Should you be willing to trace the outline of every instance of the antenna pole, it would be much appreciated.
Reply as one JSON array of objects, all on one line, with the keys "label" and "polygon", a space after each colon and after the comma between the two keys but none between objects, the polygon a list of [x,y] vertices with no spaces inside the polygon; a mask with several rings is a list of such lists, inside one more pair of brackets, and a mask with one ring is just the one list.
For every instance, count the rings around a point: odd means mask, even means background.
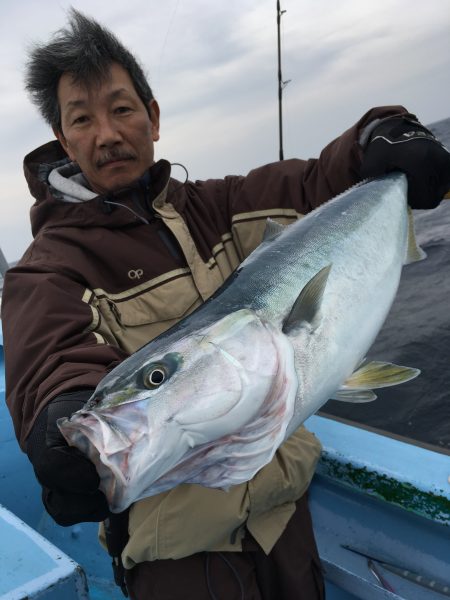
[{"label": "antenna pole", "polygon": [[284,159],[283,144],[282,114],[282,94],[284,83],[282,79],[281,62],[281,52],[280,29],[281,16],[285,11],[281,11],[280,6],[280,0],[277,0],[277,25],[278,47],[278,105],[279,127],[279,159],[280,161]]}]

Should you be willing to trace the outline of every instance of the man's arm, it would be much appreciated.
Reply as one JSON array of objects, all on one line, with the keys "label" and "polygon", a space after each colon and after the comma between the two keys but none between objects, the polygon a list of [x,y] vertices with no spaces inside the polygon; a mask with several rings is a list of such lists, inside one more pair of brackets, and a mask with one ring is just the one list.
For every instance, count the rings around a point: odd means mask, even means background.
[{"label": "man's arm", "polygon": [[98,490],[99,478],[93,465],[76,450],[67,446],[56,425],[57,419],[71,414],[82,407],[101,378],[127,355],[114,346],[100,343],[92,331],[92,308],[82,300],[85,289],[79,284],[58,274],[38,272],[25,266],[18,266],[8,272],[5,281],[2,303],[2,325],[3,329],[6,373],[6,397],[20,444],[32,463],[37,477],[43,488],[43,501],[48,511],[59,524],[68,525],[76,522],[103,519],[107,514],[106,500]]},{"label": "man's arm", "polygon": [[[215,188],[214,203],[210,211],[221,211],[221,217],[231,231],[242,261],[260,242],[264,232],[266,218],[271,217],[283,223],[293,222],[299,215],[305,214],[367,177],[376,177],[396,169],[405,172],[409,181],[409,203],[414,208],[433,208],[450,188],[450,153],[402,106],[372,108],[356,123],[324,148],[317,159],[302,160],[291,159],[263,166],[253,170],[245,177],[229,177],[223,182],[205,182],[199,190],[207,200]],[[395,143],[408,138],[408,143]],[[224,226],[223,236],[227,233]]]},{"label": "man's arm", "polygon": [[96,334],[93,307],[84,300],[87,288],[70,278],[57,273],[39,271],[26,260],[6,273],[2,301],[2,324],[4,339],[6,390],[6,400],[13,419],[16,435],[23,450],[26,446],[26,440],[36,417],[51,400],[62,393],[83,388],[95,388],[104,375],[128,355],[117,347],[105,343]]}]

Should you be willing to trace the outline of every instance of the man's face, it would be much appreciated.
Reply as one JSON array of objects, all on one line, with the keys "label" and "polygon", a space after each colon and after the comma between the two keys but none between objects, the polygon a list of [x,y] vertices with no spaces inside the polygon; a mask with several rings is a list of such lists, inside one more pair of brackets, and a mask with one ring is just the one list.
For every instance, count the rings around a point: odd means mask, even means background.
[{"label": "man's face", "polygon": [[77,162],[94,192],[101,193],[115,191],[124,188],[143,175],[154,162],[154,142],[159,139],[159,107],[154,99],[149,103],[150,115],[146,107],[138,95],[126,70],[114,62],[110,67],[109,77],[97,86],[86,87],[74,83],[72,76],[68,72],[59,79],[58,96],[61,114],[61,131],[55,131],[56,135],[70,159]]}]

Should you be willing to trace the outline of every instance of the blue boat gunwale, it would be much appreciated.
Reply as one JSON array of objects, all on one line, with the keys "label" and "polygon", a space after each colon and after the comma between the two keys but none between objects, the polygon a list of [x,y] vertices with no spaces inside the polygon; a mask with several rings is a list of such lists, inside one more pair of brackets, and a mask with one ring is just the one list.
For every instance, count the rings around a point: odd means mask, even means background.
[{"label": "blue boat gunwale", "polygon": [[317,468],[317,473],[361,492],[371,495],[442,524],[450,526],[450,461],[446,451],[438,452],[422,444],[408,443],[406,440],[353,424],[345,423],[341,420],[320,415],[314,415],[305,422],[305,426],[317,436],[323,445],[323,452]]},{"label": "blue boat gunwale", "polygon": [[[77,598],[83,598],[88,599],[86,576],[80,567],[73,559],[20,519],[12,512],[0,504],[0,530],[3,536],[8,539],[8,545],[0,548],[0,562],[2,566],[2,578],[0,582],[0,597],[28,598],[56,586],[60,586],[69,580],[77,591]],[[23,569],[24,556],[32,561],[32,568]],[[6,573],[10,576],[5,578]]]}]

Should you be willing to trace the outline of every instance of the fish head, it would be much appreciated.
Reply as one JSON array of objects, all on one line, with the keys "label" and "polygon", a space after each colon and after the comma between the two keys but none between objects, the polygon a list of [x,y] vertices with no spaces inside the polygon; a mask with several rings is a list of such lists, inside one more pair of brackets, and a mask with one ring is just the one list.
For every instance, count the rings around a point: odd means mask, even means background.
[{"label": "fish head", "polygon": [[239,310],[214,323],[166,344],[159,345],[156,351],[152,351],[152,344],[148,345],[145,360],[138,360],[137,356],[129,364],[129,368],[119,372],[115,370],[100,383],[90,401],[90,407],[115,413],[116,407],[137,402],[145,403],[146,409],[152,416],[152,422],[170,418],[173,412],[179,422],[183,421],[182,415],[193,414],[194,405],[198,411],[199,405],[206,421],[211,421],[228,407],[235,405],[246,391],[250,383],[254,386],[255,377],[264,389],[269,383],[276,368],[276,357],[264,346],[273,336],[273,331],[251,310]]},{"label": "fish head", "polygon": [[[165,473],[172,471],[178,463],[183,463],[187,479],[204,466],[199,457],[218,440],[227,440],[258,421],[280,397],[280,389],[296,387],[292,351],[285,335],[274,326],[260,319],[254,311],[242,309],[196,331],[156,347],[154,352],[151,344],[123,363],[121,369],[112,371],[99,385],[87,406],[59,425],[69,443],[86,453],[97,467],[107,496],[111,498],[116,492],[108,488],[122,482],[144,480],[148,489],[148,480],[156,481]],[[112,479],[106,471],[115,473]],[[162,490],[156,485],[154,493]]]}]

